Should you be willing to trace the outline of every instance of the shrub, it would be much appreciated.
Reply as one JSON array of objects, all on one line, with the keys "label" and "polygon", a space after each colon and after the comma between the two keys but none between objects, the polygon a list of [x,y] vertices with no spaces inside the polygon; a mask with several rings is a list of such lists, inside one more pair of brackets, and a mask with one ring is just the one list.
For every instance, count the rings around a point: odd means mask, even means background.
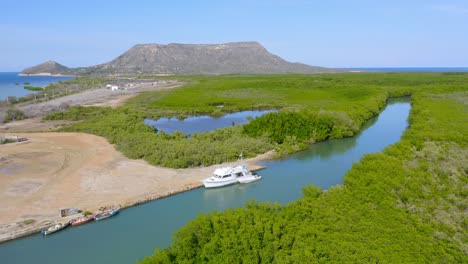
[{"label": "shrub", "polygon": [[11,121],[15,121],[25,119],[28,117],[20,110],[18,109],[8,109],[4,118],[4,123],[10,122]]},{"label": "shrub", "polygon": [[85,216],[92,215],[93,213],[89,211],[86,211],[82,214]]}]

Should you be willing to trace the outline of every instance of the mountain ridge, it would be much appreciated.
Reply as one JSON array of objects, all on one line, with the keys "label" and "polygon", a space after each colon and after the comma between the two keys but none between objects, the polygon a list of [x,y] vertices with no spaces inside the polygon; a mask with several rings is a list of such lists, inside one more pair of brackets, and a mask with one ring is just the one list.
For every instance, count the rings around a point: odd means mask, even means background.
[{"label": "mountain ridge", "polygon": [[137,44],[132,47],[114,59],[108,62],[88,67],[68,68],[55,62],[54,63],[63,67],[47,67],[42,64],[25,69],[21,74],[31,74],[46,73],[49,68],[54,74],[89,75],[136,75],[140,74],[183,75],[210,75],[233,74],[269,74],[292,73],[310,73],[335,72],[336,70],[299,63],[291,63],[271,53],[259,43],[254,41],[247,42],[234,42],[219,44],[182,44],[178,43],[162,44],[151,43],[147,44]]}]

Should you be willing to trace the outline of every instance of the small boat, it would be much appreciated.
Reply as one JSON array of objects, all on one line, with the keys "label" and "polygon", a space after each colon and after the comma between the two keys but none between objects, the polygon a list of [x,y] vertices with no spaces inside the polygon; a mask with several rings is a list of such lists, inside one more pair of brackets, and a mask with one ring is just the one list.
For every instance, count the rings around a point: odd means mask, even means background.
[{"label": "small boat", "polygon": [[248,175],[238,178],[239,183],[249,183],[260,180],[261,178],[262,180],[262,176],[255,174],[250,174],[252,175]]},{"label": "small boat", "polygon": [[96,215],[95,218],[96,221],[102,220],[113,216],[117,214],[118,212],[119,214],[120,208],[117,208],[109,211],[106,211],[102,213]]},{"label": "small boat", "polygon": [[64,221],[66,222],[57,223],[57,224],[46,229],[45,230],[41,230],[41,234],[45,236],[56,232],[61,230],[65,228],[70,224],[69,221]]},{"label": "small boat", "polygon": [[239,179],[253,175],[250,171],[248,171],[246,165],[231,167],[225,167],[216,169],[211,177],[207,178],[202,181],[206,188],[212,188],[221,187],[233,184],[239,183]]},{"label": "small boat", "polygon": [[94,220],[95,216],[94,215],[91,215],[87,216],[71,220],[70,222],[72,226],[76,226],[84,224],[89,222],[93,220]]}]

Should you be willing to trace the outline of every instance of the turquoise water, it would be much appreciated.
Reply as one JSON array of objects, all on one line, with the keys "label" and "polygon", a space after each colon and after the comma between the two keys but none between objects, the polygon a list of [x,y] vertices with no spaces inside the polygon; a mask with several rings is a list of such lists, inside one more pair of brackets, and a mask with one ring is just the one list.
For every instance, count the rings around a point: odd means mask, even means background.
[{"label": "turquoise water", "polygon": [[398,141],[408,125],[407,120],[410,109],[409,99],[404,100],[391,100],[384,111],[378,116],[366,123],[361,133],[351,138],[332,140],[312,145],[307,150],[281,159],[263,162],[268,167],[258,173],[264,176],[262,180],[254,183],[209,190],[201,188],[151,202],[135,207],[123,210],[121,214],[107,220],[70,228],[45,238],[38,234],[13,241],[0,244],[0,259],[2,263],[130,263],[153,253],[156,247],[163,248],[169,246],[174,232],[201,213],[224,210],[230,208],[242,206],[251,199],[259,201],[277,201],[284,204],[301,197],[302,188],[310,183],[326,188],[343,182],[343,176],[351,167],[353,163],[358,161],[366,154],[380,151],[387,146]]},{"label": "turquoise water", "polygon": [[249,117],[254,118],[265,114],[272,111],[270,110],[266,110],[262,111],[245,111],[228,114],[218,118],[214,118],[209,116],[199,116],[189,117],[182,120],[175,118],[161,118],[157,120],[145,119],[145,124],[156,127],[157,129],[165,132],[171,134],[176,131],[179,131],[188,134],[215,130],[219,128],[223,128],[234,125],[243,124],[247,123]]},{"label": "turquoise water", "polygon": [[[43,87],[56,82],[73,79],[73,77],[64,77],[44,76],[18,76],[19,72],[0,72],[0,100],[5,100],[9,96],[21,97],[34,92],[24,89],[24,85]],[[29,82],[31,84],[24,84]]]}]

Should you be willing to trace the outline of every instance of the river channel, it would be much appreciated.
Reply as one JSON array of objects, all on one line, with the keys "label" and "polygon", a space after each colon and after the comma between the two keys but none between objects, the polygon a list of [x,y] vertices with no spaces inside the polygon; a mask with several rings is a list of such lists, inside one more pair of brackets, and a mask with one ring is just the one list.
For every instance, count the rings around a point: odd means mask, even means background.
[{"label": "river channel", "polygon": [[311,145],[307,150],[280,159],[262,162],[267,168],[258,173],[263,176],[263,180],[254,183],[209,190],[201,188],[154,201],[124,210],[115,217],[102,221],[71,228],[44,238],[39,234],[0,244],[0,263],[26,263],[134,263],[145,256],[153,254],[155,247],[164,248],[170,245],[173,233],[201,213],[224,210],[230,208],[242,206],[250,200],[278,202],[284,204],[301,197],[302,188],[310,183],[325,189],[343,182],[343,177],[348,170],[366,154],[382,151],[385,147],[399,141],[402,134],[408,126],[407,120],[410,110],[409,98],[390,99],[386,107],[380,115],[369,120],[355,137],[327,141]]}]

